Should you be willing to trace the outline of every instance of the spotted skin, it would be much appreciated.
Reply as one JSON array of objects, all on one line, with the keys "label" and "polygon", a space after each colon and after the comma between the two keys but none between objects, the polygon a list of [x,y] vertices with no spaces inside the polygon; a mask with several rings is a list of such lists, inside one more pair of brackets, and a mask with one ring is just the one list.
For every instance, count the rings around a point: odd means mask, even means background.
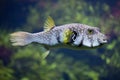
[{"label": "spotted skin", "polygon": [[[74,47],[81,48],[81,46],[91,47],[95,47],[105,43],[107,43],[107,38],[104,34],[100,32],[99,28],[95,27],[93,27],[86,25],[77,23],[73,23],[71,24],[67,24],[59,26],[56,26],[48,31],[46,31],[35,33],[29,33],[24,40],[25,40],[25,42],[27,42],[27,40],[31,41],[28,43],[26,43],[24,44],[26,45],[32,42],[36,42],[42,44],[42,45],[53,46],[57,46],[61,45],[62,47],[66,45],[70,47]],[[12,40],[13,44],[17,43],[16,44],[16,46],[23,46],[25,45],[21,45],[19,44],[17,45],[18,42],[19,43],[20,43],[17,39],[13,41]],[[16,36],[14,32],[14,36],[12,34],[12,37]],[[64,37],[66,36],[69,35],[69,38]],[[27,37],[27,36],[31,36],[30,37],[28,40]],[[66,42],[64,41],[67,40]],[[67,31],[69,32],[66,32]]]}]

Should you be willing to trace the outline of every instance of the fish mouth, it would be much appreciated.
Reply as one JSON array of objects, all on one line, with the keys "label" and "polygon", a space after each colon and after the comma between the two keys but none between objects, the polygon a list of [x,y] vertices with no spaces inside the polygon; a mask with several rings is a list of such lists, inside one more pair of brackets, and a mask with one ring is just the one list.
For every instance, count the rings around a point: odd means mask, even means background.
[{"label": "fish mouth", "polygon": [[98,41],[101,45],[102,44],[108,43],[108,42],[107,38],[100,40],[99,38]]},{"label": "fish mouth", "polygon": [[107,39],[103,39],[102,43],[107,43],[109,41]]},{"label": "fish mouth", "polygon": [[98,40],[96,44],[95,43],[93,44],[92,42],[91,47],[98,47],[108,43],[107,39],[103,39],[101,42],[98,38]]}]

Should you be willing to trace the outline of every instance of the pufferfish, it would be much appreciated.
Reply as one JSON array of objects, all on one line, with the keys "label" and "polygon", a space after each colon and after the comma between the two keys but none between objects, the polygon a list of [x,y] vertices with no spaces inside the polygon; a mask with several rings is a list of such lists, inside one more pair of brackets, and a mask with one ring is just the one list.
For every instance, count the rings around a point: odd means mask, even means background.
[{"label": "pufferfish", "polygon": [[9,35],[12,37],[10,39],[12,43],[13,46],[24,46],[29,44],[33,42],[36,42],[44,46],[47,46],[48,48],[57,47],[62,47],[74,49],[82,49],[82,47],[89,48],[93,48],[101,45],[107,43],[107,36],[105,34],[101,33],[99,28],[95,27],[93,27],[83,24],[77,23],[73,23],[57,26],[55,24],[52,18],[49,16],[46,20],[44,26],[44,31],[36,33],[32,33],[21,31],[15,32]]}]

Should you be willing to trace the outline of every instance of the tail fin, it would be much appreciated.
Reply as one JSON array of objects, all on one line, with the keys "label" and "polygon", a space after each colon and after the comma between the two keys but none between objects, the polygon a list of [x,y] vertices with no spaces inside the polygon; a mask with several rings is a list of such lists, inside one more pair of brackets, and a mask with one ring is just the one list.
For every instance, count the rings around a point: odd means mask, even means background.
[{"label": "tail fin", "polygon": [[20,32],[17,32],[10,34],[10,39],[12,43],[13,41],[12,45],[15,46],[23,46],[28,44],[32,42],[32,37],[31,33],[19,31]]}]

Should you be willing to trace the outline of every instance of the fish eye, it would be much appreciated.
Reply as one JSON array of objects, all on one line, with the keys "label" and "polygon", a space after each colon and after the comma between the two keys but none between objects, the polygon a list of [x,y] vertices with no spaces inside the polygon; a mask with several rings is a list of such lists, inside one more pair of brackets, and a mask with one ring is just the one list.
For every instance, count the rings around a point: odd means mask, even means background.
[{"label": "fish eye", "polygon": [[87,31],[90,36],[92,33],[93,35],[94,31],[93,29],[88,29],[88,31]]}]

